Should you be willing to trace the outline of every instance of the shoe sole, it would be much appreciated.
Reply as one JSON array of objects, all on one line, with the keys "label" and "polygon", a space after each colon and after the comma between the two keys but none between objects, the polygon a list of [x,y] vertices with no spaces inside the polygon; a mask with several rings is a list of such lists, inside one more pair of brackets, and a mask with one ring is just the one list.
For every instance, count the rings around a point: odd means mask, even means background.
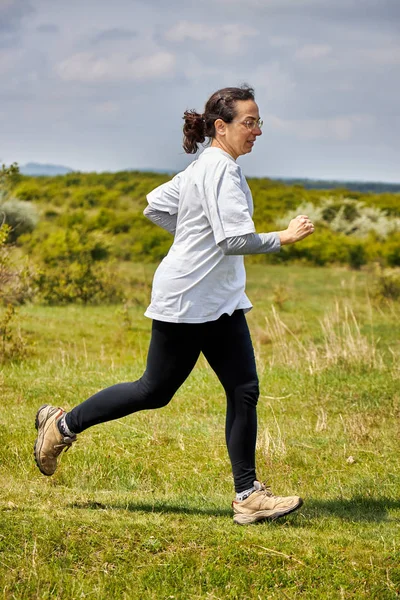
[{"label": "shoe sole", "polygon": [[270,521],[274,521],[281,517],[285,516],[295,511],[300,508],[303,504],[303,500],[299,497],[299,502],[293,507],[288,510],[282,511],[275,511],[267,510],[259,511],[251,515],[238,513],[234,515],[233,519],[235,524],[242,525],[246,525],[266,520]]},{"label": "shoe sole", "polygon": [[[38,436],[35,441],[34,446],[34,456],[36,464],[41,473],[46,476],[50,476],[54,473],[46,473],[42,468],[40,463],[39,456],[43,441],[43,437],[41,444],[39,441],[39,436]],[[35,427],[38,432],[39,428],[39,413],[45,408],[50,405],[45,404],[41,406],[38,410],[36,414],[35,421]]]}]

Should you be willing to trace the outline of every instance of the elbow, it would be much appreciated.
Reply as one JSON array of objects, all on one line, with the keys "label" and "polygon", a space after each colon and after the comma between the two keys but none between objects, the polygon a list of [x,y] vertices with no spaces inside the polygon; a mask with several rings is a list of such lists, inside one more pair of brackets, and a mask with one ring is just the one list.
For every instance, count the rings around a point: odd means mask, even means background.
[{"label": "elbow", "polygon": [[234,253],[233,249],[229,247],[229,246],[226,241],[226,240],[221,241],[223,242],[218,243],[218,246],[221,250],[225,256],[233,255]]}]

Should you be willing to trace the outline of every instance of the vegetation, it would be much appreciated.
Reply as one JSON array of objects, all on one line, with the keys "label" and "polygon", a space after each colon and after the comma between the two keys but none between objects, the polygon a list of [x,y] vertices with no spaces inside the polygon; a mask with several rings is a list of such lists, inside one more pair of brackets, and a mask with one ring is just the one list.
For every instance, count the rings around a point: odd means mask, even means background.
[{"label": "vegetation", "polygon": [[[128,276],[138,283],[123,306],[63,306],[23,305],[20,309],[23,334],[36,342],[30,355],[20,362],[10,361],[0,369],[0,473],[3,487],[0,502],[0,589],[5,600],[29,600],[93,598],[204,600],[360,599],[393,600],[399,597],[400,579],[398,538],[400,533],[399,392],[399,304],[392,299],[376,305],[371,293],[376,276],[372,271],[290,265],[248,265],[248,293],[256,308],[248,314],[261,383],[257,456],[259,475],[279,494],[301,493],[306,502],[300,511],[280,521],[247,527],[233,525],[230,505],[234,492],[224,438],[225,399],[216,377],[203,359],[167,408],[141,413],[87,430],[63,457],[60,468],[51,479],[41,476],[32,457],[34,413],[42,403],[54,403],[69,408],[104,386],[136,379],[144,370],[151,323],[142,316],[155,265],[130,265]],[[143,295],[132,301],[137,286]]]},{"label": "vegetation", "polygon": [[[28,252],[35,262],[42,267],[47,264],[49,247],[54,245],[63,253],[62,246],[67,230],[72,239],[77,239],[76,255],[83,236],[89,239],[101,238],[101,256],[97,255],[96,261],[126,261],[157,262],[168,252],[172,236],[150,223],[142,214],[146,201],[145,194],[171,177],[167,175],[135,172],[99,173],[71,173],[64,176],[50,177],[35,177],[19,176],[10,189],[12,198],[35,207],[40,219],[35,228],[24,234],[19,229],[17,243],[23,251]],[[315,234],[300,244],[284,248],[278,255],[251,257],[252,262],[272,263],[301,262],[314,265],[343,264],[356,269],[377,261],[381,266],[400,267],[400,193],[373,194],[341,189],[327,190],[307,190],[298,185],[288,186],[282,183],[266,179],[253,179],[249,181],[254,199],[257,231],[273,231],[285,225],[290,215],[304,208],[318,215],[318,228]],[[53,260],[59,260],[53,249]],[[64,263],[64,253],[60,257]]]},{"label": "vegetation", "polygon": [[231,519],[232,480],[224,442],[224,397],[212,371],[203,359],[168,408],[145,412],[87,430],[63,460],[54,478],[41,477],[32,458],[34,413],[43,402],[70,408],[106,385],[137,379],[144,371],[151,323],[143,318],[155,265],[167,252],[172,238],[142,217],[146,193],[170,177],[153,173],[71,174],[57,177],[24,177],[15,165],[0,170],[0,459],[3,492],[0,502],[0,589],[5,600],[74,599],[79,598],[253,600],[362,598],[388,600],[400,597],[400,579],[398,541],[400,530],[399,397],[400,194],[390,193],[371,194],[353,190],[309,190],[264,179],[251,180],[257,229],[264,232],[282,228],[293,214],[306,211],[317,223],[316,233],[296,246],[285,247],[280,254],[248,259],[248,292],[256,307],[249,315],[261,383],[257,456],[260,474],[278,494],[300,493],[306,500],[300,512],[278,522],[240,529]]}]

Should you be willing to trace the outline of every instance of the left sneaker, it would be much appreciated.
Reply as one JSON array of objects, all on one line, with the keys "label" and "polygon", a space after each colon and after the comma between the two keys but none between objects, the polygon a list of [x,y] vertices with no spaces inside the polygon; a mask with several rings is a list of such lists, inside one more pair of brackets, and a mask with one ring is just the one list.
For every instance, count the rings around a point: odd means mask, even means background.
[{"label": "left sneaker", "polygon": [[233,521],[240,525],[244,525],[253,523],[264,520],[275,520],[296,510],[302,506],[303,501],[300,497],[296,496],[281,497],[273,495],[269,487],[255,480],[254,483],[255,491],[243,501],[233,501],[232,505],[234,512]]},{"label": "left sneaker", "polygon": [[58,457],[64,449],[68,450],[77,438],[76,434],[71,437],[63,435],[58,428],[58,422],[66,412],[61,408],[49,405],[44,405],[39,408],[36,416],[35,425],[38,432],[34,447],[34,454],[36,463],[41,473],[47,476],[53,475],[57,467]]}]

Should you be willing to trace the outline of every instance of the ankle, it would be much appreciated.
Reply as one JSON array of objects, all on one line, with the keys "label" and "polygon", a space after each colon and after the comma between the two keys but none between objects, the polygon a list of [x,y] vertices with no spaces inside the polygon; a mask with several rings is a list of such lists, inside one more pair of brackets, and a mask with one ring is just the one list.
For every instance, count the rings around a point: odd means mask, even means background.
[{"label": "ankle", "polygon": [[67,423],[66,422],[66,414],[62,414],[64,415],[58,420],[57,425],[59,431],[63,436],[72,438],[76,437],[76,434],[69,428]]},{"label": "ankle", "polygon": [[235,501],[240,502],[248,498],[256,489],[253,485],[252,487],[241,492],[237,492]]}]

